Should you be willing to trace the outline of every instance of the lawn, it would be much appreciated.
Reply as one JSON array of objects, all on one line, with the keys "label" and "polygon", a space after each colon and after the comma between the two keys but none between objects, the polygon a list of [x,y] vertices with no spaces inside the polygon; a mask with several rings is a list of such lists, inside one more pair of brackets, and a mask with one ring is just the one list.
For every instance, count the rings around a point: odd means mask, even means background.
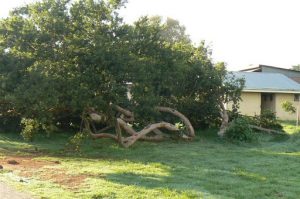
[{"label": "lawn", "polygon": [[[106,198],[299,198],[300,192],[300,138],[295,127],[289,123],[285,123],[285,128],[292,135],[284,137],[276,137],[265,135],[261,135],[258,142],[249,144],[241,144],[233,143],[219,139],[214,130],[204,131],[199,131],[196,140],[192,142],[170,141],[159,143],[138,142],[132,148],[126,149],[120,147],[110,140],[85,141],[81,153],[67,152],[63,150],[69,136],[54,135],[50,138],[40,137],[32,143],[23,142],[18,136],[6,133],[0,134],[0,162],[4,167],[0,176],[0,181],[4,181],[20,190],[26,191],[37,197],[46,198],[91,198],[95,199]],[[16,160],[19,165],[7,165],[7,161],[12,159]]]}]

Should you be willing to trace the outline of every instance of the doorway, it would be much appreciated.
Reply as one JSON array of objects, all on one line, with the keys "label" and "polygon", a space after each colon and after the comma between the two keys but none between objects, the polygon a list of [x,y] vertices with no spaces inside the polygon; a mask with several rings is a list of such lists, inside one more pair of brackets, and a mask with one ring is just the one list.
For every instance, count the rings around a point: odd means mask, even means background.
[{"label": "doorway", "polygon": [[272,110],[270,111],[275,112],[275,94],[273,93],[261,93],[261,112],[265,111],[266,110]]}]

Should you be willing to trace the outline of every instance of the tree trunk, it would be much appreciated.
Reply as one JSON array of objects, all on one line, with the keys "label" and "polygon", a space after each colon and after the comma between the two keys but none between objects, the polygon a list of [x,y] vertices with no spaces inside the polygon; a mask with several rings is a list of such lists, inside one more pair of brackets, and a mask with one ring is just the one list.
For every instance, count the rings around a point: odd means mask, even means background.
[{"label": "tree trunk", "polygon": [[221,110],[220,114],[222,119],[222,121],[219,132],[218,131],[218,135],[221,137],[224,137],[225,135],[226,129],[228,128],[229,124],[229,118],[227,110],[225,108],[224,104],[221,102],[220,104]]}]

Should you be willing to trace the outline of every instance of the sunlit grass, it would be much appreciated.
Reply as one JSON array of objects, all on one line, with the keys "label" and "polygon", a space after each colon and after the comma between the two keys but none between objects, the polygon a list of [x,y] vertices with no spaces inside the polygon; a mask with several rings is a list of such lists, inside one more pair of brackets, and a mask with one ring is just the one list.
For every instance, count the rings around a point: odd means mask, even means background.
[{"label": "sunlit grass", "polygon": [[296,125],[296,121],[281,121],[282,127],[283,125],[283,130],[289,134],[293,134],[298,133],[300,132],[300,120],[299,123],[298,128]]},{"label": "sunlit grass", "polygon": [[[35,147],[40,152],[36,159],[61,162],[60,164],[47,166],[40,168],[29,178],[24,178],[25,183],[19,181],[21,177],[15,172],[5,171],[0,176],[0,180],[7,182],[21,190],[27,191],[39,197],[50,198],[297,198],[300,194],[300,141],[295,132],[291,137],[278,138],[268,135],[262,135],[259,142],[251,144],[233,144],[220,139],[216,135],[215,130],[198,133],[197,139],[192,142],[184,142],[170,141],[159,143],[138,142],[132,148],[126,149],[120,147],[112,141],[106,140],[87,141],[83,147],[81,154],[67,153],[62,150],[68,138],[67,136],[56,135],[50,139],[41,137],[33,143],[24,143],[18,136],[0,134],[0,152],[1,156],[16,154],[21,155],[35,154]],[[64,171],[69,175],[85,175],[86,177],[83,183],[74,188],[70,188],[58,184],[52,181],[38,178],[44,172],[50,171]]]}]

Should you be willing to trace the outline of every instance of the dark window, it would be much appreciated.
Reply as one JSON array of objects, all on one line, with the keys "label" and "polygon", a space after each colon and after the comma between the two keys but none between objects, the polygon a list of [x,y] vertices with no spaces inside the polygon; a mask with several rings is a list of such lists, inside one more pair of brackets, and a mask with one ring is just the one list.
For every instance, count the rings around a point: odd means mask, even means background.
[{"label": "dark window", "polygon": [[299,101],[299,97],[300,99],[299,95],[300,96],[299,94],[294,94],[294,101]]}]

